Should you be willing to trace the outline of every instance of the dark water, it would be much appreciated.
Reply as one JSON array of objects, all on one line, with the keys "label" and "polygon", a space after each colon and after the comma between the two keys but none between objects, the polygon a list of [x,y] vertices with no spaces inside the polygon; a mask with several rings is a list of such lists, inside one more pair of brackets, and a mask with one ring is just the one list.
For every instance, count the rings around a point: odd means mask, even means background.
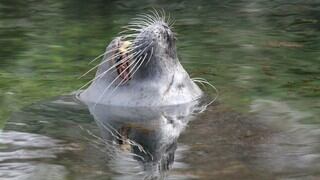
[{"label": "dark water", "polygon": [[[0,136],[0,179],[141,179],[151,174],[169,179],[320,179],[320,174],[320,26],[320,2],[299,0],[289,1],[244,0],[240,1],[108,1],[49,1],[34,1],[0,0],[0,125],[3,130]],[[144,141],[146,146],[154,142],[153,147],[165,147],[159,151],[154,151],[155,161],[142,160],[129,153],[121,154],[98,140],[115,141],[123,145],[118,148],[126,152],[129,147],[124,140],[106,138],[103,133],[105,128],[96,123],[86,107],[75,103],[71,96],[61,96],[71,93],[93,77],[93,72],[81,80],[77,78],[89,69],[88,62],[103,51],[108,43],[132,17],[139,13],[145,12],[153,7],[166,9],[176,20],[174,31],[178,33],[178,51],[181,62],[192,77],[203,77],[216,86],[220,93],[217,102],[207,108],[206,112],[193,116],[189,121],[189,116],[173,122],[182,122],[170,130],[163,124],[155,124],[137,121],[129,125],[121,121],[113,125],[131,138]],[[180,110],[164,118],[176,117]],[[163,168],[157,171],[159,163],[161,158]],[[164,134],[172,134],[171,140],[166,139]],[[208,94],[214,95],[210,88],[206,88]],[[142,113],[140,117],[151,117]]]}]

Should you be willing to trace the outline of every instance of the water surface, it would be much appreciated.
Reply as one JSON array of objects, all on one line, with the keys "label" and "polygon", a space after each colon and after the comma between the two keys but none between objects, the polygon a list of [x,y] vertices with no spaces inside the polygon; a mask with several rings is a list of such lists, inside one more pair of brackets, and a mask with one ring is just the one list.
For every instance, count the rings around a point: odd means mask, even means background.
[{"label": "water surface", "polygon": [[[178,51],[181,62],[192,77],[203,77],[216,86],[220,92],[218,101],[209,107],[187,124],[177,140],[176,157],[168,174],[167,179],[315,179],[320,178],[320,144],[319,140],[320,90],[320,3],[316,1],[268,1],[264,0],[222,1],[156,1],[152,2],[136,1],[115,1],[105,2],[97,0],[91,1],[33,1],[1,0],[0,8],[0,126],[4,129],[0,137],[0,178],[25,179],[42,179],[46,174],[48,179],[118,179],[131,177],[129,172],[115,172],[105,153],[92,144],[93,137],[86,130],[100,136],[100,131],[92,116],[87,108],[74,102],[70,96],[62,96],[71,93],[93,77],[94,72],[81,79],[77,78],[91,67],[87,63],[97,55],[101,53],[110,41],[132,17],[153,7],[165,9],[175,17],[174,31],[178,33]],[[206,88],[207,94],[215,95],[211,88]]]}]

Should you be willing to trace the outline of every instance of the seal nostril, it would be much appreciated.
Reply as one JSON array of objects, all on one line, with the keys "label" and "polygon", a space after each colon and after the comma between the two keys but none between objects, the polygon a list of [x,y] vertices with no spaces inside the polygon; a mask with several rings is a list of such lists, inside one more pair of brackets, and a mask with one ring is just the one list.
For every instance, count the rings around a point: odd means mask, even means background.
[{"label": "seal nostril", "polygon": [[166,39],[169,40],[170,39],[170,35],[168,31],[166,33]]}]

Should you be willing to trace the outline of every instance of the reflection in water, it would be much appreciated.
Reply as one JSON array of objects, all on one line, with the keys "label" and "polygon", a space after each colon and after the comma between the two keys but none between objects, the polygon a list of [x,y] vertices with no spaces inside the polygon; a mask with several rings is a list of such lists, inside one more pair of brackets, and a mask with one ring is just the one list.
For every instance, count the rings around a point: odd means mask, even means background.
[{"label": "reflection in water", "polygon": [[89,104],[89,109],[101,131],[102,139],[98,138],[98,140],[106,145],[106,150],[110,159],[109,164],[113,170],[122,175],[117,178],[124,178],[130,174],[130,178],[142,179],[162,179],[167,177],[168,171],[172,166],[175,159],[175,153],[177,149],[177,140],[180,134],[184,129],[189,121],[193,118],[194,113],[203,110],[204,106],[200,107],[197,101],[193,103],[176,106],[153,108],[134,108],[109,106]]},{"label": "reflection in water", "polygon": [[[85,139],[79,125],[98,135],[99,130],[87,112],[76,105],[49,102],[35,103],[39,100],[43,100],[73,91],[91,79],[93,75],[87,77],[81,81],[76,78],[89,69],[88,61],[103,51],[107,41],[111,40],[130,19],[138,13],[146,12],[150,7],[163,8],[176,18],[175,30],[178,34],[178,47],[182,63],[193,77],[205,77],[221,91],[220,105],[211,107],[194,121],[188,123],[188,128],[180,135],[171,172],[176,173],[174,165],[183,166],[177,162],[178,155],[183,155],[179,161],[189,165],[177,171],[185,176],[191,174],[203,179],[320,179],[320,129],[319,92],[320,2],[315,0],[311,1],[299,0],[292,1],[284,0],[271,1],[263,0],[236,0],[220,1],[214,0],[192,1],[131,1],[121,0],[109,2],[98,0],[89,1],[77,0],[54,0],[38,1],[0,0],[0,128],[9,119],[4,131],[29,133],[80,144],[83,149],[66,153],[58,153],[56,148],[41,148],[31,147],[27,144],[11,146],[3,143],[18,135],[1,134],[0,151],[11,155],[2,154],[7,160],[0,163],[1,178],[6,180],[14,173],[24,174],[29,169],[43,169],[37,172],[51,173],[58,172],[54,179],[63,179],[66,170],[66,179],[74,180],[103,179],[114,179],[118,175],[105,165],[106,151],[102,153],[90,145]],[[143,161],[131,158],[134,167],[143,169]],[[39,153],[18,155],[21,150],[33,150]],[[127,157],[119,155],[109,165],[128,161],[119,161],[120,157]],[[28,175],[23,175],[13,179],[25,179]],[[43,175],[31,179],[44,179]],[[27,159],[27,157],[40,157],[44,158]],[[115,167],[128,167],[128,164]],[[30,141],[24,141],[33,144],[38,144]],[[111,140],[119,143],[115,138]],[[112,145],[119,149],[119,145]],[[27,133],[22,136],[29,137]]]},{"label": "reflection in water", "polygon": [[67,175],[65,167],[64,167],[60,165],[55,165],[43,163],[34,163],[30,162],[32,163],[2,163],[0,167],[0,175],[1,179],[6,180],[62,180],[66,179]]},{"label": "reflection in water", "polygon": [[259,157],[259,166],[274,173],[283,174],[290,174],[293,176],[306,178],[313,177],[317,179],[315,174],[317,174],[320,167],[319,164],[320,157],[319,148],[319,140],[320,134],[319,127],[311,124],[302,124],[303,120],[307,119],[312,116],[312,114],[292,109],[287,103],[268,100],[261,99],[253,101],[251,107],[251,111],[256,114],[260,122],[264,123],[278,133],[273,133],[269,138],[270,143],[264,143],[256,146]]},{"label": "reflection in water", "polygon": [[54,180],[61,180],[65,179],[67,170],[63,166],[56,164],[50,164],[43,162],[36,162],[33,160],[40,159],[50,159],[57,158],[57,154],[62,153],[68,150],[75,150],[75,147],[69,144],[64,143],[63,141],[54,139],[46,136],[36,134],[26,133],[12,131],[0,132],[0,149],[4,149],[7,151],[0,151],[0,179],[13,180]]},{"label": "reflection in water", "polygon": [[57,179],[85,180],[90,179],[180,179],[275,179],[291,177],[295,179],[319,178],[319,127],[301,122],[313,114],[296,110],[287,103],[273,100],[257,100],[252,102],[250,114],[242,114],[220,104],[209,106],[204,113],[194,116],[195,112],[201,111],[204,107],[195,103],[186,105],[154,109],[150,108],[127,108],[104,106],[98,105],[94,108],[89,104],[90,115],[86,108],[75,103],[71,97],[67,96],[50,102],[36,103],[22,110],[13,114],[5,129],[0,135],[0,178],[7,180],[43,179],[43,174],[51,174],[46,178]]}]

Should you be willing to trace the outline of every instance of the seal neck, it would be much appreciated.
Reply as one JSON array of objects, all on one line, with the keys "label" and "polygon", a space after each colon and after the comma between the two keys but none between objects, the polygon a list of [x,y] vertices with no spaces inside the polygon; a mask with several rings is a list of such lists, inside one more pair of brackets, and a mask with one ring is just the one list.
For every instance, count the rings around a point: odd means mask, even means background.
[{"label": "seal neck", "polygon": [[151,79],[153,80],[160,79],[163,77],[172,76],[170,75],[174,74],[177,69],[177,65],[179,62],[177,56],[173,56],[173,57],[166,52],[155,52],[152,56],[149,61],[145,61],[141,66],[141,67],[136,74],[134,78],[141,79]]}]

